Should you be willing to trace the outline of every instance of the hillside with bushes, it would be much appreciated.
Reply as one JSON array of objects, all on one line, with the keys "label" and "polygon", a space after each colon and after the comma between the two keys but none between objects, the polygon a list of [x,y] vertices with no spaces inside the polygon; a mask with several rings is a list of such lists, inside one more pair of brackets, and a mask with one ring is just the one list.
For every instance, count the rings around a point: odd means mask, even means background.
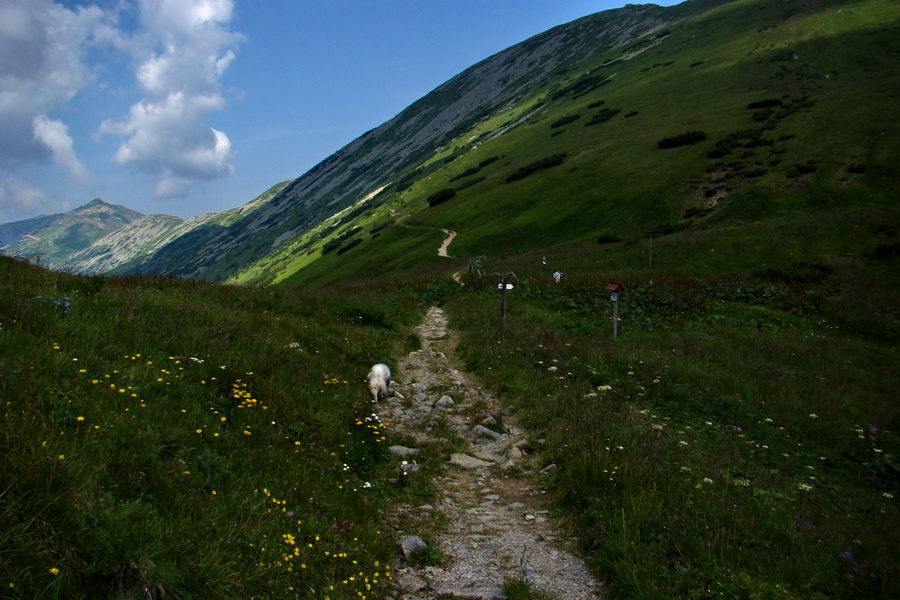
[{"label": "hillside with bushes", "polygon": [[[197,280],[158,275],[71,275],[0,256],[0,598],[374,598],[401,595],[390,572],[405,561],[395,539],[413,520],[432,533],[448,525],[435,498],[460,436],[438,428],[416,459],[416,478],[387,448],[411,443],[371,402],[363,377],[375,361],[394,365],[421,344],[413,329],[431,305],[443,307],[458,368],[494,395],[503,408],[490,416],[498,428],[511,416],[528,431],[520,450],[533,461],[550,520],[572,538],[610,600],[671,598],[886,599],[900,596],[897,560],[900,486],[896,357],[900,338],[897,104],[900,7],[886,0],[688,2],[674,10],[627,7],[629,19],[664,14],[631,38],[618,28],[599,47],[584,44],[605,13],[524,43],[518,51],[538,52],[554,35],[571,35],[579,60],[555,66],[491,110],[474,113],[434,144],[393,163],[357,172],[340,160],[376,147],[390,126],[372,132],[240,218],[182,241],[179,252],[206,249],[180,264],[175,248],[158,257],[170,276],[193,272]],[[245,246],[235,236],[217,264],[204,262],[229,229],[258,232],[269,222],[282,228]],[[521,581],[505,583],[510,598],[532,598],[523,551]],[[453,97],[447,84],[399,121]],[[345,194],[335,205],[314,202],[316,186]],[[422,568],[442,568],[439,551],[413,556]],[[616,333],[613,338],[611,283],[618,284]],[[493,63],[488,60],[456,83],[466,82]],[[278,220],[291,203],[309,208]]]}]

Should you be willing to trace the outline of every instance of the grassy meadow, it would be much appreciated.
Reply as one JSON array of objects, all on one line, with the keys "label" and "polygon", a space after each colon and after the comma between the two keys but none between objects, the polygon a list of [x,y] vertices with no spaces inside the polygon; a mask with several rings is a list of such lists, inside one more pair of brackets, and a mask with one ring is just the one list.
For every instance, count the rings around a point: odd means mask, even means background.
[{"label": "grassy meadow", "polygon": [[396,464],[387,451],[390,441],[374,413],[363,380],[370,364],[404,350],[406,326],[420,318],[420,291],[414,288],[330,298],[283,289],[243,288],[156,279],[77,277],[42,270],[5,257],[0,262],[0,545],[0,598],[378,598],[385,592],[394,540],[386,533],[387,506],[419,491],[397,485]]},{"label": "grassy meadow", "polygon": [[[790,262],[787,249],[753,270],[733,252],[723,252],[715,267],[699,262],[698,232],[685,232],[657,240],[658,266],[651,274],[644,243],[597,244],[550,254],[487,260],[459,286],[446,275],[465,266],[465,259],[444,259],[447,273],[428,279],[414,277],[304,291],[281,287],[245,287],[137,278],[81,277],[49,272],[12,259],[0,261],[0,387],[3,404],[0,511],[0,597],[7,598],[360,598],[386,595],[396,549],[390,532],[392,505],[430,502],[432,490],[426,477],[410,486],[385,448],[399,442],[374,414],[362,380],[373,360],[394,361],[412,347],[408,333],[431,303],[443,304],[461,338],[459,351],[467,369],[516,411],[539,450],[560,524],[578,538],[588,562],[607,585],[608,598],[888,598],[897,596],[898,439],[895,296],[898,260],[869,248],[864,256]],[[622,282],[620,337],[612,340],[609,295],[603,288],[609,280]],[[501,330],[495,272],[516,272]],[[710,231],[718,248],[743,247],[743,229]],[[848,287],[867,290],[858,312],[846,309],[855,296]],[[426,456],[426,473],[440,471],[440,452]],[[564,266],[563,283],[553,285],[550,273]],[[674,270],[669,260],[693,269]]]},{"label": "grassy meadow", "polygon": [[[611,266],[586,253],[551,255],[546,267],[537,256],[484,265],[486,273],[516,271],[515,288],[508,293],[505,328],[500,329],[497,277],[469,278],[467,288],[444,288],[451,326],[464,331],[459,349],[469,369],[510,404],[538,442],[549,470],[544,481],[557,500],[556,516],[579,537],[588,562],[608,584],[610,598],[770,598],[774,599],[893,598],[900,592],[895,548],[898,542],[900,481],[897,391],[900,375],[896,367],[898,329],[886,306],[896,304],[896,257],[858,269],[892,274],[871,290],[882,306],[859,315],[847,310],[848,293],[833,272],[806,263],[741,275],[656,274],[651,283],[644,272],[623,270],[613,280],[590,272],[611,272]],[[621,281],[619,338],[612,339],[610,296],[604,288],[609,280]],[[642,249],[635,247],[615,255],[623,262],[634,262]],[[561,262],[567,265],[562,284],[553,284],[550,275]]]}]

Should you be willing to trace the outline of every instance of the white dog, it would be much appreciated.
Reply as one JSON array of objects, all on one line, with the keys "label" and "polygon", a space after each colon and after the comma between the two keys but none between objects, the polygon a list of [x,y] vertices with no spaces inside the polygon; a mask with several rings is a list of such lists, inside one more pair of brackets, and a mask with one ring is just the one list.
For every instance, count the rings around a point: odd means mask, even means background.
[{"label": "white dog", "polygon": [[389,367],[381,362],[372,367],[367,377],[368,387],[376,403],[386,398],[390,391],[391,383],[391,372]]}]

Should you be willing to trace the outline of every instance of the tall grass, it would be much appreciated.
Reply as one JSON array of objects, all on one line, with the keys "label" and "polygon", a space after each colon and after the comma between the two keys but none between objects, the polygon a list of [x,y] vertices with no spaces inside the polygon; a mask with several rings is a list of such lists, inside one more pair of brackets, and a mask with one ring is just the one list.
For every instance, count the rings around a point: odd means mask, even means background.
[{"label": "tall grass", "polygon": [[385,449],[391,443],[373,411],[362,380],[372,360],[394,356],[406,338],[404,328],[419,316],[416,296],[397,292],[326,298],[315,294],[142,279],[85,278],[50,273],[4,257],[0,263],[0,449],[0,598],[252,598],[376,598],[385,590],[393,548],[386,528],[387,506],[412,492],[394,485],[396,466]]},{"label": "tall grass", "polygon": [[[896,390],[895,343],[846,326],[837,291],[824,284],[797,290],[794,299],[753,293],[762,284],[753,278],[694,282],[662,276],[655,279],[656,297],[623,293],[621,337],[612,340],[608,292],[595,285],[592,298],[583,285],[523,283],[508,296],[506,329],[498,328],[498,300],[493,284],[459,293],[447,302],[452,326],[466,330],[460,345],[468,367],[516,408],[520,418],[542,442],[548,469],[545,482],[555,493],[559,517],[578,536],[590,564],[607,580],[613,598],[889,598],[900,590],[894,552],[900,520]],[[743,289],[741,294],[723,295],[719,286]],[[640,316],[628,303],[640,303]]]}]

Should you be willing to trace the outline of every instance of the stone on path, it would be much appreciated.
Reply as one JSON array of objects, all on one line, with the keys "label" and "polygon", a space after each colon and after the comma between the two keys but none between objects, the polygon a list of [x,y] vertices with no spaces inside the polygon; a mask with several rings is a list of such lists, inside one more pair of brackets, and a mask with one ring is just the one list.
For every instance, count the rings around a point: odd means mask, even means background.
[{"label": "stone on path", "polygon": [[451,463],[466,469],[486,468],[491,467],[494,463],[486,461],[461,453],[455,453],[451,455],[450,461]]},{"label": "stone on path", "polygon": [[417,536],[405,536],[398,541],[404,556],[408,561],[417,549],[427,549],[427,545],[421,537]]},{"label": "stone on path", "polygon": [[422,451],[420,449],[412,448],[407,447],[398,445],[388,447],[390,453],[401,458],[410,458],[414,457]]}]

